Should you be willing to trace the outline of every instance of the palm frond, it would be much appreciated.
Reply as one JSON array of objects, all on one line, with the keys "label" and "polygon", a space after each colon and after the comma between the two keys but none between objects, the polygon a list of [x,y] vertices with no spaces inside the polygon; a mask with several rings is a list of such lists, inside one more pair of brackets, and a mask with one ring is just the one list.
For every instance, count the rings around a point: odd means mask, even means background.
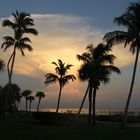
[{"label": "palm frond", "polygon": [[27,49],[28,51],[32,51],[33,49],[30,44],[29,46],[28,44],[19,42],[20,43],[18,43],[14,46],[18,47],[16,48],[20,50],[23,49],[21,50]]},{"label": "palm frond", "polygon": [[64,77],[59,79],[61,85],[64,86],[66,85],[64,84],[68,84],[70,79],[71,80],[73,81],[77,79],[76,78],[74,75],[68,75],[64,76]]},{"label": "palm frond", "polygon": [[3,37],[4,40],[8,42],[15,42],[15,39],[13,37],[9,36],[7,36]]},{"label": "palm frond", "polygon": [[11,21],[7,19],[3,21],[2,24],[3,27],[7,26],[13,28],[15,27],[15,24]]},{"label": "palm frond", "polygon": [[1,46],[2,50],[4,47],[4,51],[5,51],[12,46],[13,48],[14,44],[13,42],[3,42]]},{"label": "palm frond", "polygon": [[49,85],[49,84],[57,82],[59,78],[58,77],[58,76],[52,73],[47,73],[45,76],[45,82],[43,82],[47,85]]},{"label": "palm frond", "polygon": [[136,41],[138,40],[134,41],[130,44],[130,50],[129,48],[130,52],[132,52],[133,55],[136,51],[136,48],[140,46],[137,45],[140,44]]},{"label": "palm frond", "polygon": [[44,98],[45,96],[44,92],[39,91],[36,93],[36,97],[39,97]]},{"label": "palm frond", "polygon": [[34,35],[38,35],[38,33],[36,29],[32,28],[25,28],[24,32],[27,33],[33,34]]},{"label": "palm frond", "polygon": [[108,55],[108,54],[104,55],[98,60],[102,63],[106,63],[113,64],[115,59],[117,58],[112,54]]},{"label": "palm frond", "polygon": [[24,43],[29,42],[31,43],[31,40],[27,37],[23,37],[25,38],[21,38],[20,41],[20,42]]},{"label": "palm frond", "polygon": [[65,66],[66,71],[70,69],[73,65],[69,64]]},{"label": "palm frond", "polygon": [[77,59],[80,61],[82,61],[86,63],[93,61],[92,60],[91,56],[89,55],[91,54],[84,52],[86,53],[84,53],[81,55],[77,55]]},{"label": "palm frond", "polygon": [[120,26],[124,26],[130,28],[135,29],[135,27],[130,21],[125,18],[125,15],[127,18],[127,14],[126,14],[124,15],[123,15],[114,19],[114,23],[115,23]]},{"label": "palm frond", "polygon": [[104,65],[103,67],[109,71],[112,72],[116,72],[117,74],[121,74],[121,72],[119,68],[115,66],[111,65]]}]

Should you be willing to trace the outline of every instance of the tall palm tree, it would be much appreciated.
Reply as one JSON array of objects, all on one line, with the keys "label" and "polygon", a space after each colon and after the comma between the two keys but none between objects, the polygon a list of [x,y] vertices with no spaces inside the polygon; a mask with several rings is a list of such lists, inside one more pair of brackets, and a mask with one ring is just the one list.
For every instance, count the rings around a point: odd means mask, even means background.
[{"label": "tall palm tree", "polygon": [[29,111],[31,111],[31,109],[32,101],[36,99],[35,98],[34,96],[29,96],[28,95],[27,100],[29,100]]},{"label": "tall palm tree", "polygon": [[[4,42],[2,44],[1,48],[4,48],[4,52],[5,51],[10,48],[13,48],[13,50],[10,56],[7,64],[7,68],[9,81],[9,87],[11,84],[11,83],[13,71],[14,64],[16,55],[16,51],[19,50],[21,52],[22,56],[25,56],[24,51],[26,49],[30,51],[32,51],[33,50],[30,44],[28,44],[32,41],[27,37],[26,38],[25,34],[30,34],[37,35],[38,33],[36,29],[30,27],[34,26],[34,22],[30,15],[30,14],[23,12],[19,13],[17,10],[15,14],[14,12],[12,15],[12,20],[7,19],[3,21],[2,25],[4,26],[2,27],[8,27],[12,29],[13,31],[13,36],[9,36],[9,35],[4,37]],[[9,88],[9,93],[10,91],[10,87]],[[8,92],[7,95],[8,97]]]},{"label": "tall palm tree", "polygon": [[42,98],[46,97],[45,96],[44,92],[40,92],[40,91],[36,93],[36,97],[38,97],[39,98],[37,106],[37,113],[39,110],[39,106]]},{"label": "tall palm tree", "polygon": [[[94,48],[92,44],[87,47],[87,52],[86,52],[81,55],[77,55],[78,60],[83,61],[83,63],[80,68],[78,72],[79,72],[79,78],[83,81],[88,81],[88,85],[87,90],[82,102],[81,106],[82,108],[82,106],[88,92],[89,98],[89,122],[91,122],[91,116],[92,118],[93,124],[95,124],[95,108],[96,94],[97,90],[99,87],[101,82],[103,83],[107,83],[110,81],[110,77],[109,77],[112,71],[113,72],[120,73],[120,71],[117,67],[113,66],[113,62],[115,58],[115,56],[111,54],[108,53],[110,49],[104,44],[102,43],[96,46],[98,47]],[[81,108],[79,109],[81,110]]]},{"label": "tall palm tree", "polygon": [[58,63],[54,62],[51,63],[54,64],[56,66],[55,69],[56,74],[52,73],[47,73],[45,76],[45,82],[44,82],[46,85],[57,82],[58,80],[59,84],[59,95],[57,105],[56,113],[58,112],[59,108],[61,95],[62,89],[68,82],[69,84],[69,80],[73,80],[72,81],[76,80],[76,77],[73,75],[67,75],[68,71],[73,65],[69,64],[66,65],[63,61],[62,63],[62,60],[58,59]]},{"label": "tall palm tree", "polygon": [[22,95],[23,98],[24,96],[26,103],[25,102],[26,107],[25,105],[25,110],[27,113],[28,105],[28,96],[33,92],[30,90],[25,90],[21,93]]},{"label": "tall palm tree", "polygon": [[134,84],[136,71],[138,60],[140,49],[140,2],[135,2],[137,3],[130,3],[130,4],[124,13],[120,16],[116,18],[115,17],[114,23],[118,24],[117,25],[125,27],[126,30],[124,31],[115,31],[107,33],[104,37],[104,38],[108,43],[108,44],[112,46],[113,44],[124,43],[124,47],[128,46],[129,44],[130,48],[130,52],[133,54],[136,54],[135,63],[134,61],[134,66],[131,83],[129,92],[126,104],[125,106],[123,118],[121,126],[123,127],[127,125],[127,114],[129,106],[132,93]]}]

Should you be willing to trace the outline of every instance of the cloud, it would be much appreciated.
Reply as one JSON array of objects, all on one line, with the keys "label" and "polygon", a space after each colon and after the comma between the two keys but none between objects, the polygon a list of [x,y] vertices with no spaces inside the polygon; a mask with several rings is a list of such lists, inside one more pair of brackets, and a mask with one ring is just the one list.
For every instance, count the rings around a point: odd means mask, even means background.
[{"label": "cloud", "polygon": [[[102,31],[96,28],[89,26],[88,22],[88,18],[75,16],[56,14],[33,14],[32,17],[34,19],[35,23],[35,28],[38,30],[39,34],[38,36],[34,36],[30,35],[30,37],[32,41],[32,46],[34,50],[32,53],[25,51],[26,57],[21,57],[21,54],[18,55],[16,60],[15,67],[15,73],[33,76],[35,77],[39,77],[43,75],[45,73],[52,70],[54,68],[51,64],[52,61],[57,61],[59,58],[68,63],[72,63],[73,64],[75,68],[73,69],[75,70],[79,67],[80,63],[76,59],[76,55],[81,53],[85,51],[86,46],[91,43],[92,43],[96,46],[98,43],[102,42],[102,38],[104,34],[104,31]],[[132,62],[132,58],[130,54],[130,53],[125,52],[123,48],[119,47],[114,47],[113,52],[117,57],[116,64],[117,65],[122,67],[127,65],[131,63]],[[11,30],[8,30],[8,28],[4,28],[0,27],[1,33],[0,32],[0,37],[11,33]],[[4,53],[4,54],[0,52],[1,56],[5,58],[7,60],[11,50],[7,51],[9,52]],[[1,19],[0,22],[1,23],[3,19]],[[72,71],[75,73],[77,72]]]},{"label": "cloud", "polygon": [[[44,88],[41,83],[41,86],[38,84],[32,85],[34,80],[39,80],[38,83],[41,82],[43,83],[45,73],[50,72],[54,72],[54,66],[51,64],[54,60],[56,63],[57,59],[61,59],[65,62],[74,65],[69,73],[70,74],[77,75],[77,70],[81,63],[76,59],[76,55],[84,52],[87,45],[93,43],[95,47],[97,44],[102,42],[102,37],[104,36],[105,30],[101,30],[89,25],[88,18],[84,17],[56,14],[35,14],[31,15],[35,22],[35,27],[38,31],[40,35],[36,36],[30,35],[30,36],[32,42],[33,52],[25,51],[25,57],[22,57],[20,53],[18,53],[16,59],[14,67],[14,71],[15,75],[24,75],[28,77],[34,77],[34,79],[30,78],[30,84],[32,88],[36,91],[38,86],[40,91],[41,89],[46,91],[47,95],[46,99],[49,105],[53,104],[55,105],[57,100],[58,92],[58,88],[57,84]],[[86,87],[85,83],[82,83],[78,80],[65,87],[63,92],[62,99],[64,104],[69,103],[70,106],[72,100],[76,105],[80,102],[85,91]],[[121,45],[113,47],[113,52],[117,58],[114,64],[120,67],[125,67],[133,62],[133,57],[130,53],[128,49],[124,49]],[[10,35],[12,31],[7,28],[0,27],[0,42],[4,41],[1,38],[6,35]],[[8,59],[12,51],[10,50],[4,53],[0,50],[0,56],[7,62]],[[0,25],[2,21],[0,18]],[[24,80],[26,81],[28,78]]]}]

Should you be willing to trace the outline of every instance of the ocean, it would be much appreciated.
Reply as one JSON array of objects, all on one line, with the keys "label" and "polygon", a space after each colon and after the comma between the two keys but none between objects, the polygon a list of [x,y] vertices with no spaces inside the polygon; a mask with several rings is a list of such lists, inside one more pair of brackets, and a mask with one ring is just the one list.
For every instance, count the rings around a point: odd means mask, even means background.
[{"label": "ocean", "polygon": [[[96,115],[118,115],[123,113],[123,109],[96,109]],[[61,113],[69,113],[76,114],[79,110],[80,109],[72,108],[60,108],[59,111]],[[140,109],[129,109],[128,114],[128,115],[135,116],[140,116]],[[57,110],[53,108],[54,109],[42,109],[39,111],[46,112],[54,112]],[[81,110],[81,114],[88,114],[88,109],[85,108]]]}]

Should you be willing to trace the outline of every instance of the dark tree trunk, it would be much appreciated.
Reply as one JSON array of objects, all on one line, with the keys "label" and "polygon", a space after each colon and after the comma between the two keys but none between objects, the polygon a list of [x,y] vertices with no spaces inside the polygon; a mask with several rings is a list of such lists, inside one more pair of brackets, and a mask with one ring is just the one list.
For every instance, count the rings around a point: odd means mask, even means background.
[{"label": "dark tree trunk", "polygon": [[5,102],[4,108],[6,108],[4,110],[7,108],[9,95],[11,91],[11,83],[12,85],[11,80],[11,71],[9,67],[10,67],[10,62],[13,61],[13,58],[15,54],[15,52],[13,52],[9,59],[7,64],[8,78],[9,80],[8,85],[8,89],[6,93]]},{"label": "dark tree trunk", "polygon": [[93,105],[92,118],[93,125],[95,125],[96,121],[96,111],[95,113],[96,109],[95,107],[96,103],[96,87],[94,87],[93,96]]},{"label": "dark tree trunk", "polygon": [[28,101],[26,96],[26,107],[25,110],[27,114],[28,105]]},{"label": "dark tree trunk", "polygon": [[31,111],[31,105],[32,101],[30,99],[29,104],[29,111]]},{"label": "dark tree trunk", "polygon": [[78,112],[77,116],[78,118],[83,107],[83,105],[84,103],[89,90],[89,84],[88,84],[86,92],[84,96],[81,104]]},{"label": "dark tree trunk", "polygon": [[39,112],[39,107],[41,99],[41,97],[39,97],[39,99],[37,107],[37,112]]},{"label": "dark tree trunk", "polygon": [[59,109],[60,102],[61,96],[62,87],[60,83],[59,97],[58,98],[57,106],[56,113],[58,113]]},{"label": "dark tree trunk", "polygon": [[16,101],[16,107],[18,111],[18,101]]},{"label": "dark tree trunk", "polygon": [[89,119],[88,120],[90,125],[91,123],[92,111],[92,87],[90,85],[89,94]]},{"label": "dark tree trunk", "polygon": [[132,93],[134,84],[136,71],[138,60],[140,48],[138,47],[137,49],[135,61],[134,66],[132,78],[131,84],[128,96],[126,104],[124,111],[123,117],[122,120],[121,127],[126,127],[127,125],[127,115],[129,106]]}]

